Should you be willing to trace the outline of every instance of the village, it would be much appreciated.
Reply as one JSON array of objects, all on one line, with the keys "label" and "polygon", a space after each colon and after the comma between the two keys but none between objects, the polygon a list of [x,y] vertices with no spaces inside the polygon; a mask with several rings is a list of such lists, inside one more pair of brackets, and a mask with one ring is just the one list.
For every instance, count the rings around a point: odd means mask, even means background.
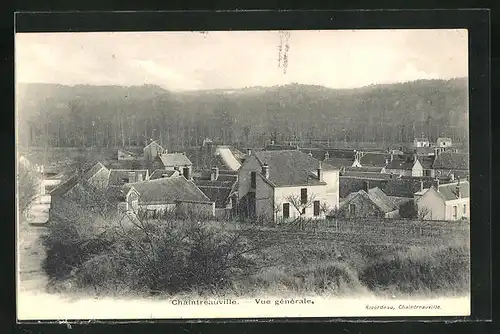
[{"label": "village", "polygon": [[383,151],[327,148],[319,144],[309,148],[302,148],[292,143],[281,144],[271,141],[265,147],[239,150],[232,146],[214,143],[211,139],[205,139],[200,147],[184,152],[171,152],[153,139],[141,150],[117,149],[114,157],[107,161],[97,161],[78,172],[61,174],[56,170],[25,160],[40,176],[40,200],[50,204],[49,219],[64,219],[67,203],[76,202],[91,208],[104,203],[107,211],[134,216],[142,213],[149,217],[160,217],[167,212],[179,214],[188,212],[223,220],[242,219],[272,226],[303,219],[368,219],[373,218],[396,219],[417,219],[429,221],[467,221],[470,214],[468,153],[455,148],[450,138],[440,138],[432,142],[421,136],[406,148],[390,149]]}]

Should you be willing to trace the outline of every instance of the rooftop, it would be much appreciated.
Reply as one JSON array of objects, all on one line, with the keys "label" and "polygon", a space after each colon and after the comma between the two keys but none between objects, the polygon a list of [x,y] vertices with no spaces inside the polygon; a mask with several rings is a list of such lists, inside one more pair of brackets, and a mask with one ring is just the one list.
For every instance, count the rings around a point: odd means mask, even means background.
[{"label": "rooftop", "polygon": [[[273,183],[276,186],[311,185],[316,185],[327,184],[318,180],[317,175],[317,169],[320,165],[320,161],[298,150],[285,150],[281,151],[261,151],[253,153],[261,165],[267,164],[269,167],[269,181]],[[322,170],[336,170],[338,169],[325,163],[322,163]]]},{"label": "rooftop", "polygon": [[192,165],[192,163],[184,153],[164,153],[166,154],[162,154],[158,157],[160,157],[161,161],[165,167]]},{"label": "rooftop", "polygon": [[177,202],[198,202],[207,203],[212,202],[193,182],[188,180],[182,176],[176,176],[169,178],[163,178],[142,182],[127,184],[125,189],[133,188],[140,194],[139,198],[141,203],[150,203],[173,204]]},{"label": "rooftop", "polygon": [[150,180],[153,180],[166,177],[170,177],[179,172],[172,170],[156,169],[150,176]]},{"label": "rooftop", "polygon": [[454,200],[459,198],[458,196],[457,187],[459,187],[460,191],[461,198],[466,198],[470,196],[470,189],[469,182],[467,181],[460,181],[460,184],[457,180],[457,182],[450,183],[442,185],[439,185],[438,190],[439,193],[443,196],[445,200],[449,201],[450,200]]},{"label": "rooftop", "polygon": [[438,155],[435,159],[433,166],[434,169],[440,169],[461,170],[469,170],[469,154],[465,153],[446,152],[446,151]]},{"label": "rooftop", "polygon": [[385,167],[386,165],[386,160],[390,160],[390,154],[387,153],[369,152],[367,153],[366,153],[359,159],[360,163],[363,167]]}]

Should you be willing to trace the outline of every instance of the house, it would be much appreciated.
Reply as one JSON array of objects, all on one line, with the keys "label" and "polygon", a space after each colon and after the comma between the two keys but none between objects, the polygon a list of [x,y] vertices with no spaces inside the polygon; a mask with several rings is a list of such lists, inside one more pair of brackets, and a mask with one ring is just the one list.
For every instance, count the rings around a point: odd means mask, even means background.
[{"label": "house", "polygon": [[434,178],[435,176],[433,165],[435,158],[434,154],[431,156],[418,156],[418,160],[421,166],[422,166],[422,170],[423,176]]},{"label": "house", "polygon": [[126,150],[120,149],[118,149],[117,159],[120,160],[136,160],[137,158],[137,156],[132,152]]},{"label": "house", "polygon": [[455,221],[470,217],[470,189],[469,182],[458,180],[455,182],[444,184],[437,184],[437,186],[425,189],[418,193],[415,200],[419,216],[423,219],[428,220],[440,220]]},{"label": "house", "polygon": [[168,152],[159,144],[155,141],[153,140],[147,145],[143,148],[143,152],[144,160],[148,162],[152,162],[157,157],[161,154]]},{"label": "house", "polygon": [[110,169],[108,178],[108,182],[107,186],[121,186],[128,183],[132,183],[145,181],[149,179],[149,173],[147,169],[143,170],[120,170]]},{"label": "house", "polygon": [[385,167],[385,173],[397,175],[402,176],[411,176],[418,177],[423,176],[423,168],[416,154],[411,157],[407,156],[395,156],[391,154],[389,159],[387,160],[387,164]]},{"label": "house", "polygon": [[451,138],[443,137],[439,137],[436,142],[436,147],[444,148],[448,148],[452,146],[452,142]]},{"label": "house", "polygon": [[425,147],[430,147],[430,142],[428,138],[422,136],[422,137],[414,139],[414,148]]},{"label": "house", "polygon": [[364,188],[356,192],[350,194],[341,204],[338,211],[338,216],[346,218],[367,218],[371,217],[382,218],[397,218],[399,211],[399,206],[378,187],[368,189],[368,183],[365,182]]},{"label": "house", "polygon": [[273,151],[263,151],[252,153],[246,158],[238,173],[238,199],[240,213],[244,216],[252,218],[261,217],[276,223],[283,221],[292,220],[300,216],[308,218],[315,218],[324,217],[325,209],[338,207],[339,199],[339,170],[312,157],[298,150],[275,150]]},{"label": "house", "polygon": [[51,202],[49,213],[49,217],[63,216],[68,209],[67,204],[71,202],[78,202],[81,206],[85,206],[91,209],[97,205],[104,205],[100,191],[103,191],[107,188],[109,175],[110,171],[105,166],[98,162],[93,166],[81,174],[75,174],[65,181],[61,183],[50,192]]},{"label": "house", "polygon": [[209,173],[203,172],[199,176],[193,177],[193,181],[198,188],[209,198],[215,203],[216,217],[227,217],[234,213],[237,206],[238,194],[237,196],[238,187],[237,189],[238,173],[236,172],[223,172],[219,171],[218,167],[213,167]]},{"label": "house", "polygon": [[354,159],[354,150],[338,149],[312,148],[308,149],[301,149],[301,151],[308,154],[311,153],[312,157],[338,169],[345,167],[352,166]]},{"label": "house", "polygon": [[149,179],[152,180],[158,179],[161,178],[167,178],[180,175],[179,171],[173,170],[157,169],[150,175]]},{"label": "house", "polygon": [[298,145],[294,145],[280,144],[271,143],[271,144],[265,146],[263,150],[265,151],[284,150],[299,150],[299,146]]},{"label": "house", "polygon": [[137,212],[141,211],[151,215],[157,215],[169,211],[177,213],[193,213],[205,215],[212,217],[215,215],[215,203],[208,198],[191,180],[188,180],[183,176],[178,175],[167,178],[162,178],[124,185],[121,191],[125,194],[124,198],[125,210]]},{"label": "house", "polygon": [[184,153],[163,153],[155,158],[153,165],[153,170],[160,169],[169,170],[173,170],[177,171],[188,179],[192,179],[192,163]]},{"label": "house", "polygon": [[450,152],[446,151],[437,155],[432,166],[436,177],[445,177],[451,174],[464,178],[468,178],[469,174],[469,153],[464,153]]},{"label": "house", "polygon": [[354,167],[376,167],[385,168],[387,162],[390,158],[391,155],[387,153],[375,152],[366,152],[356,151],[354,161],[351,166]]}]

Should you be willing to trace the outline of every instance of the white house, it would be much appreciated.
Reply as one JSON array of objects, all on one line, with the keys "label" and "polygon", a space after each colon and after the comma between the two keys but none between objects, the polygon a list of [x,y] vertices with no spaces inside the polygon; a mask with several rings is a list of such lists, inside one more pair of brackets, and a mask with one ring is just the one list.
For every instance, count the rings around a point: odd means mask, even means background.
[{"label": "white house", "polygon": [[163,153],[156,157],[153,163],[153,170],[161,169],[173,171],[173,170],[177,171],[182,175],[183,175],[188,179],[192,179],[192,168],[193,164],[185,154],[186,153]]},{"label": "white house", "polygon": [[248,155],[238,173],[238,191],[240,214],[253,218],[264,218],[268,221],[280,222],[294,219],[300,216],[307,218],[323,218],[328,211],[339,206],[339,170],[312,157],[298,150],[256,151]]},{"label": "white house", "polygon": [[425,189],[415,194],[415,200],[419,214],[426,220],[443,220],[454,221],[470,217],[470,189],[468,181],[462,181],[458,180],[457,182],[449,183]]},{"label": "white house", "polygon": [[445,148],[451,147],[452,146],[452,142],[451,138],[441,137],[439,137],[436,142],[436,147]]},{"label": "white house", "polygon": [[421,138],[415,138],[414,141],[414,146],[415,148],[426,147],[430,147],[430,142],[428,138],[424,137],[419,137]]},{"label": "white house", "polygon": [[387,161],[384,172],[401,176],[407,176],[420,177],[424,175],[424,169],[417,155],[412,156],[414,157],[399,156],[395,157],[391,154],[389,159]]},{"label": "white house", "polygon": [[159,155],[168,152],[162,146],[155,141],[152,141],[147,145],[143,148],[144,161],[151,162]]}]

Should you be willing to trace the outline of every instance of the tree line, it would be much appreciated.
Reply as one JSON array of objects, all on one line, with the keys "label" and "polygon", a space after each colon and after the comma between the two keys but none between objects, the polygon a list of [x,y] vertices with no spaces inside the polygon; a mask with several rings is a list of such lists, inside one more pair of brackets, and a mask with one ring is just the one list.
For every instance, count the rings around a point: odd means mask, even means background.
[{"label": "tree line", "polygon": [[386,85],[376,85],[355,89],[331,89],[320,86],[311,86],[295,84],[265,88],[240,89],[230,94],[220,91],[173,93],[156,86],[121,87],[117,86],[68,86],[44,84],[25,84],[19,87],[17,100],[20,140],[20,145],[31,146],[87,147],[120,147],[143,146],[151,137],[159,140],[168,147],[178,148],[201,145],[203,139],[208,138],[220,143],[259,146],[273,140],[277,142],[297,141],[304,142],[319,139],[344,142],[410,143],[416,137],[423,135],[433,140],[441,136],[451,137],[455,142],[467,142],[468,136],[467,84],[466,79],[426,80]]}]

